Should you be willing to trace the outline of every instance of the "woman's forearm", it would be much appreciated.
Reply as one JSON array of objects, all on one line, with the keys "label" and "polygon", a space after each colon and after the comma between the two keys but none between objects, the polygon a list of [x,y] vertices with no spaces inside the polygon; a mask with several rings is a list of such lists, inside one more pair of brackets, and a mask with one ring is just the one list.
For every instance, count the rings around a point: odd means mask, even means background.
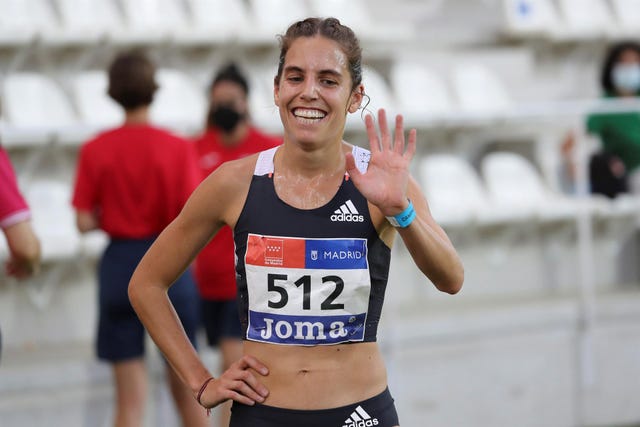
[{"label": "woman's forearm", "polygon": [[438,290],[452,294],[456,293],[461,289],[464,278],[464,270],[461,260],[449,240],[436,231],[432,225],[418,217],[413,222],[409,227],[398,230],[417,267],[428,277]]},{"label": "woman's forearm", "polygon": [[166,290],[159,286],[151,284],[147,281],[143,272],[137,270],[130,283],[129,290],[129,298],[134,309],[153,340],[162,352],[167,360],[182,380],[195,394],[206,379],[211,376],[191,344],[170,301]]},{"label": "woman's forearm", "polygon": [[464,269],[461,261],[453,245],[443,229],[436,223],[431,214],[426,200],[414,180],[410,180],[409,195],[415,208],[416,216],[408,227],[397,229],[416,265],[440,291],[454,294],[460,291],[464,278]]}]

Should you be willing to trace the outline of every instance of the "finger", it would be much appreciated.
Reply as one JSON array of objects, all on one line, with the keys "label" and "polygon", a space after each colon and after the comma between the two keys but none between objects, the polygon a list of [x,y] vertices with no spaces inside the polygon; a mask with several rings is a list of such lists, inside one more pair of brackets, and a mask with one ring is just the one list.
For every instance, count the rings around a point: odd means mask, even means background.
[{"label": "finger", "polygon": [[255,403],[255,401],[237,392],[230,390],[228,395],[228,399],[232,399],[232,400],[245,405],[249,406],[253,406]]},{"label": "finger", "polygon": [[367,135],[369,140],[370,150],[372,153],[380,151],[380,144],[377,132],[375,128],[374,120],[372,114],[367,114],[365,117],[365,122]]},{"label": "finger", "polygon": [[239,373],[236,377],[236,381],[241,381],[249,387],[250,387],[253,392],[257,393],[261,396],[266,397],[269,393],[267,388],[255,377],[251,371],[245,370]]},{"label": "finger", "polygon": [[385,109],[379,109],[378,113],[380,134],[381,134],[381,146],[382,150],[387,150],[391,149],[391,142],[389,130],[386,115]]},{"label": "finger", "polygon": [[416,129],[410,129],[409,134],[406,152],[402,155],[409,160],[411,160],[415,154],[417,145],[417,133]]},{"label": "finger", "polygon": [[264,394],[260,393],[253,388],[249,386],[248,382],[245,380],[238,380],[233,383],[231,389],[254,401],[263,402],[268,394],[264,386],[260,386],[264,389]]},{"label": "finger", "polygon": [[241,364],[241,368],[244,369],[249,368],[253,369],[262,375],[268,375],[269,371],[267,367],[257,359],[254,357],[249,355],[245,355],[241,360],[240,358]]},{"label": "finger", "polygon": [[395,123],[394,140],[394,144],[393,148],[395,152],[401,155],[403,154],[405,145],[403,125],[403,115],[397,115]]}]

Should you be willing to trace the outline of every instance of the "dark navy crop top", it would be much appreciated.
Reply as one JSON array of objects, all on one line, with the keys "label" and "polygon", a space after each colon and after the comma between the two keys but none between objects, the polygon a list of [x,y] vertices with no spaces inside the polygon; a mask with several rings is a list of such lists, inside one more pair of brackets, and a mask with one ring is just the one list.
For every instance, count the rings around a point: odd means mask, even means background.
[{"label": "dark navy crop top", "polygon": [[[242,329],[246,340],[285,345],[321,345],[375,341],[388,278],[391,250],[379,237],[370,217],[367,201],[346,175],[338,191],[331,201],[322,207],[306,210],[289,206],[277,196],[273,181],[273,160],[277,147],[260,153],[245,204],[234,229],[238,299]],[[363,173],[367,169],[370,152],[355,146],[353,152],[358,167]]]}]

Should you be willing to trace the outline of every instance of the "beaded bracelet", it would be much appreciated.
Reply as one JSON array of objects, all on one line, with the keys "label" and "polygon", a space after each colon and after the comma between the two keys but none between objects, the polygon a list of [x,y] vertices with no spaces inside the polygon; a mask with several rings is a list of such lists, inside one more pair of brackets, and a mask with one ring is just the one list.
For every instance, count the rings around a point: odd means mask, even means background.
[{"label": "beaded bracelet", "polygon": [[387,220],[395,227],[401,228],[405,228],[409,226],[413,221],[416,217],[416,213],[412,202],[409,199],[409,204],[407,208],[399,214],[392,216],[386,216]]}]

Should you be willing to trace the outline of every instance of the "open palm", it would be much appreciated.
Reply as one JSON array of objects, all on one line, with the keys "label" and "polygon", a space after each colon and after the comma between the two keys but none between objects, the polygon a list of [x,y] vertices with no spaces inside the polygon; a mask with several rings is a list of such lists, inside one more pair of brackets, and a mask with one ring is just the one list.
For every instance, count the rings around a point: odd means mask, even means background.
[{"label": "open palm", "polygon": [[400,212],[406,204],[410,162],[416,151],[416,132],[413,128],[409,133],[408,141],[405,148],[405,139],[403,125],[403,119],[401,115],[396,116],[395,127],[393,136],[390,134],[385,111],[381,108],[378,113],[378,119],[380,134],[379,136],[372,115],[365,116],[365,123],[370,146],[371,155],[366,173],[362,173],[357,169],[353,155],[347,153],[347,170],[356,187],[368,201],[378,207],[385,216],[394,215]]}]

